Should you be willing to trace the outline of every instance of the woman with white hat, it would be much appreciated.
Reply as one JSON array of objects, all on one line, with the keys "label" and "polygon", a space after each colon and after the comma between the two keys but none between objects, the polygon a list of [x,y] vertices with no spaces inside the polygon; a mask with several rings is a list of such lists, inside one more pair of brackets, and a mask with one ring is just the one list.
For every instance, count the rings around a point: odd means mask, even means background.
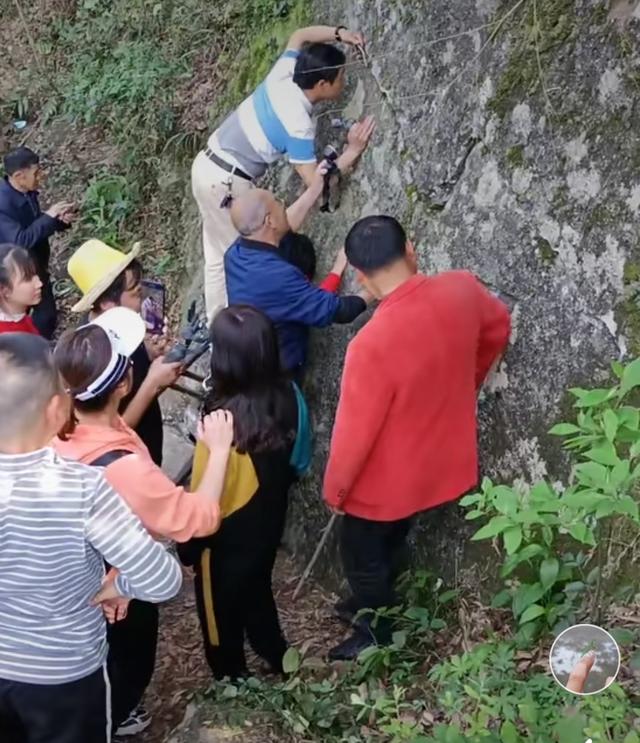
[{"label": "woman with white hat", "polygon": [[[103,466],[105,477],[152,534],[183,542],[193,537],[209,535],[218,529],[220,522],[220,501],[233,434],[232,415],[220,410],[203,419],[198,435],[212,453],[201,484],[192,493],[174,484],[153,461],[145,445],[119,414],[120,403],[128,394],[132,380],[131,357],[144,339],[145,325],[140,315],[124,307],[117,307],[106,311],[91,323],[63,334],[55,348],[54,359],[73,402],[71,419],[52,444],[62,456],[92,465]],[[140,702],[153,673],[158,626],[158,613],[154,605],[133,601],[127,608],[118,603],[107,616],[113,621],[109,633],[110,650],[109,667],[113,689],[113,721],[116,728],[127,722],[127,733],[139,732],[150,723],[148,718],[127,719]],[[125,617],[117,622],[123,612]]]}]

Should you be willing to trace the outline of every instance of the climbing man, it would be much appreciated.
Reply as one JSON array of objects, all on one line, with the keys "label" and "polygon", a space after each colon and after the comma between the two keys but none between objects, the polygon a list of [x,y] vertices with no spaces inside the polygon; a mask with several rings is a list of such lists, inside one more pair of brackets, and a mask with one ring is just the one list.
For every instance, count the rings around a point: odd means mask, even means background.
[{"label": "climbing man", "polygon": [[[312,117],[313,104],[337,99],[344,89],[346,56],[342,51],[328,42],[334,41],[363,48],[364,37],[343,27],[315,26],[297,30],[290,38],[286,48],[267,77],[250,96],[234,110],[210,137],[206,149],[197,154],[192,167],[192,189],[202,217],[205,267],[205,303],[209,319],[227,303],[224,270],[224,254],[238,235],[228,212],[232,199],[254,186],[255,180],[264,174],[269,165],[286,155],[308,187],[311,183],[317,166],[314,142],[316,124]],[[342,174],[352,168],[367,147],[375,126],[371,116],[349,129],[346,147],[335,163]]]}]

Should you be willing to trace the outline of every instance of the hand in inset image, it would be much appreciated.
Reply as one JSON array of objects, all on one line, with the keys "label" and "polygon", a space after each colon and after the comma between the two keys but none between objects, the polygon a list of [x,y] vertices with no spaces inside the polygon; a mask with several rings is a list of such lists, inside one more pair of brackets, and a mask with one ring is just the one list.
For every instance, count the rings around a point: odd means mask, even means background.
[{"label": "hand in inset image", "polygon": [[567,690],[578,693],[582,693],[589,674],[596,660],[596,655],[595,651],[590,651],[578,661],[572,670],[567,681],[566,686]]},{"label": "hand in inset image", "polygon": [[551,648],[550,659],[550,667],[555,679],[563,688],[572,693],[581,695],[597,693],[603,691],[615,680],[620,664],[620,653],[614,638],[605,630],[594,625],[580,624],[569,628],[559,635]]}]

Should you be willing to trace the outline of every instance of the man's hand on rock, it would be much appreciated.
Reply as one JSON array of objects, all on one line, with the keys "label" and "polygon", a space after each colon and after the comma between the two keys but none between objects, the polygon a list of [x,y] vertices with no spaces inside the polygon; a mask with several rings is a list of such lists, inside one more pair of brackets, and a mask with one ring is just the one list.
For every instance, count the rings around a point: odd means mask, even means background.
[{"label": "man's hand on rock", "polygon": [[347,29],[340,29],[340,41],[343,43],[364,48],[365,46],[365,39],[363,34],[359,32],[354,32]]},{"label": "man's hand on rock", "polygon": [[348,133],[348,149],[352,151],[359,156],[365,151],[375,130],[376,124],[373,116],[366,116],[363,120],[352,125]]}]

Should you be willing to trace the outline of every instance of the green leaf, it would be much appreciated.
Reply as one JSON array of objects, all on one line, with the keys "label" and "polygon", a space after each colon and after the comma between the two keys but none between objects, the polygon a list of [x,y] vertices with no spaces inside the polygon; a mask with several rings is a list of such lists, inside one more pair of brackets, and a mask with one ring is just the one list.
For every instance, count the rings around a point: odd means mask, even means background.
[{"label": "green leaf", "polygon": [[613,372],[618,379],[622,379],[624,372],[624,365],[620,362],[616,360],[612,362],[611,367]]},{"label": "green leaf", "polygon": [[407,639],[407,632],[403,630],[399,631],[393,632],[392,637],[392,641],[395,648],[399,650],[403,649],[405,647]]},{"label": "green leaf", "polygon": [[636,672],[640,672],[640,649],[633,654],[629,661],[629,667]]},{"label": "green leaf", "polygon": [[439,604],[443,604],[447,603],[458,596],[459,592],[457,589],[450,589],[437,596],[437,600]]},{"label": "green leaf", "polygon": [[499,608],[503,607],[507,605],[511,599],[511,593],[508,589],[504,589],[494,596],[491,602],[491,608]]},{"label": "green leaf", "polygon": [[550,588],[556,581],[560,569],[559,561],[555,558],[547,558],[541,563],[539,572],[541,585],[546,589]]},{"label": "green leaf", "polygon": [[584,732],[587,725],[587,721],[585,717],[581,715],[575,715],[566,717],[558,722],[554,728],[555,740],[559,743],[585,743],[586,738]]},{"label": "green leaf", "polygon": [[632,731],[625,736],[625,737],[622,743],[640,743],[640,738],[636,732]]},{"label": "green leaf", "polygon": [[603,415],[603,420],[605,435],[609,442],[613,442],[615,438],[619,425],[618,417],[614,411],[610,409],[606,409]]},{"label": "green leaf", "polygon": [[606,487],[607,481],[607,476],[608,472],[606,468],[600,464],[593,461],[579,464],[575,467],[575,471],[580,481],[584,482],[588,485],[592,484],[598,487],[602,488]]},{"label": "green leaf", "polygon": [[514,596],[512,608],[515,616],[519,616],[524,611],[531,605],[537,602],[546,592],[545,588],[538,582],[533,584],[522,584],[517,590]]},{"label": "green leaf", "polygon": [[519,623],[524,624],[533,620],[537,618],[545,613],[545,608],[538,604],[533,604],[526,609],[522,614],[519,619]]},{"label": "green leaf", "polygon": [[283,656],[282,663],[284,672],[290,674],[295,673],[300,667],[301,659],[299,651],[293,647],[289,647]]},{"label": "green leaf", "polygon": [[614,447],[610,442],[608,442],[599,447],[595,447],[585,452],[585,456],[593,461],[606,466],[614,466],[619,464],[620,460]]},{"label": "green leaf", "polygon": [[595,546],[595,542],[592,531],[584,524],[575,524],[567,528],[568,532],[573,538],[582,543]]},{"label": "green leaf", "polygon": [[513,526],[506,530],[503,535],[504,544],[507,554],[511,555],[516,552],[522,541],[522,531],[520,526]]},{"label": "green leaf", "polygon": [[499,534],[511,525],[511,520],[504,516],[497,516],[493,518],[483,527],[471,537],[471,541],[478,541],[484,539],[492,538]]},{"label": "green leaf", "polygon": [[505,721],[502,726],[500,730],[500,737],[501,743],[517,743],[521,740],[516,727],[511,721]]},{"label": "green leaf", "polygon": [[607,389],[594,389],[587,392],[579,398],[576,407],[583,408],[587,408],[596,407],[612,397],[613,397],[614,391]]},{"label": "green leaf", "polygon": [[516,492],[509,488],[502,486],[494,489],[494,498],[493,503],[495,507],[500,513],[509,515],[515,513],[518,508],[519,502],[519,498]]},{"label": "green leaf", "polygon": [[533,703],[527,703],[525,704],[520,704],[518,708],[520,717],[524,723],[531,724],[535,724],[538,719],[538,711],[536,705]]},{"label": "green leaf", "polygon": [[613,628],[609,630],[609,631],[612,636],[618,644],[618,645],[625,646],[633,644],[635,637],[635,633],[629,629],[621,628]]},{"label": "green leaf", "polygon": [[629,364],[628,364],[624,370],[622,377],[620,388],[623,395],[639,385],[640,385],[640,359],[636,359]]},{"label": "green leaf", "polygon": [[549,432],[551,435],[562,436],[566,436],[581,432],[581,429],[577,426],[573,424],[567,423],[559,423],[551,428]]},{"label": "green leaf", "polygon": [[471,494],[463,497],[459,502],[460,505],[464,507],[477,503],[482,497],[478,494]]}]

